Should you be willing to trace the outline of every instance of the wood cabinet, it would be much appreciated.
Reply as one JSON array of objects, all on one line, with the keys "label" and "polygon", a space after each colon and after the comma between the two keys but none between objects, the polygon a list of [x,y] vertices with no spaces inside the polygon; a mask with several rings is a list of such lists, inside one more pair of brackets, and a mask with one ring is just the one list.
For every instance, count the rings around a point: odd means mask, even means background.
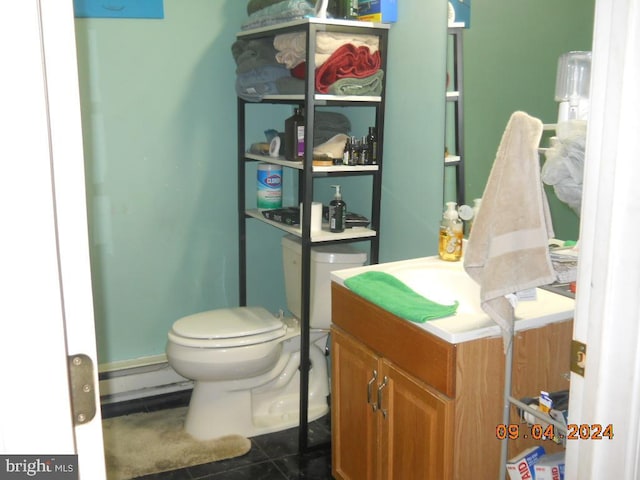
[{"label": "wood cabinet", "polygon": [[447,467],[446,459],[451,444],[449,440],[452,400],[419,382],[387,360],[379,356],[348,335],[334,328],[332,340],[334,368],[335,404],[333,432],[344,432],[344,435],[334,435],[334,476],[341,479],[414,478],[415,472],[428,472],[429,478],[445,478],[444,471]]},{"label": "wood cabinet", "polygon": [[[496,437],[496,428],[502,421],[504,373],[504,356],[501,338],[485,338],[457,344],[451,344],[425,331],[418,326],[394,316],[335,283],[332,287],[332,408],[333,474],[336,479],[351,480],[387,479],[403,480],[498,479],[501,441]],[[568,388],[569,350],[573,322],[569,320],[516,334],[513,391],[517,397],[537,395],[540,389],[559,390]],[[522,438],[510,442],[510,457],[536,442],[524,437],[526,429],[524,425]],[[546,440],[542,444],[549,453],[562,448]],[[512,422],[519,422],[514,414]]]}]

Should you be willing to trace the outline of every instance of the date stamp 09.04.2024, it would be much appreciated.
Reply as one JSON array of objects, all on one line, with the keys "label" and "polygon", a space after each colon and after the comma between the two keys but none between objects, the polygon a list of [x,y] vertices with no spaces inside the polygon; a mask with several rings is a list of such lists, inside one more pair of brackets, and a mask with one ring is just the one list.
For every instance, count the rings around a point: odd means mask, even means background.
[{"label": "date stamp 09.04.2024", "polygon": [[515,424],[498,424],[496,427],[496,439],[501,440],[509,439],[513,440],[521,438],[525,439],[562,441],[567,440],[594,440],[613,439],[614,433],[612,424],[605,425],[596,423],[592,424],[568,424],[566,432],[562,432],[550,424]]}]

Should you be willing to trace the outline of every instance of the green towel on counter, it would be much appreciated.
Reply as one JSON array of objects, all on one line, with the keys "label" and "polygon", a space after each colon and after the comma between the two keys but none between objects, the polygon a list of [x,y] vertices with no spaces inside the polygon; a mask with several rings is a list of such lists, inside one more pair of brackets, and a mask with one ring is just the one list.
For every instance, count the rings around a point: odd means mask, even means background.
[{"label": "green towel on counter", "polygon": [[345,285],[355,293],[399,317],[418,323],[423,323],[427,321],[448,316],[455,314],[459,303],[457,301],[452,305],[443,305],[424,298],[395,277],[386,273],[377,271],[369,271],[349,278],[344,281]]}]

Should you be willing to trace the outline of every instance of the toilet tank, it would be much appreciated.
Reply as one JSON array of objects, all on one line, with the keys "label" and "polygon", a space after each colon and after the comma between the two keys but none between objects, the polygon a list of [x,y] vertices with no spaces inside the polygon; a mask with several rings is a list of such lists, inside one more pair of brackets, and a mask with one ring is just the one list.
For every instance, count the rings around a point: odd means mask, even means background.
[{"label": "toilet tank", "polygon": [[[311,250],[310,307],[310,327],[328,329],[331,323],[331,303],[330,272],[337,270],[365,265],[367,254],[356,250],[353,246],[344,244],[313,246]],[[287,303],[287,307],[296,318],[301,318],[301,239],[292,235],[286,235],[282,239],[283,262]]]}]

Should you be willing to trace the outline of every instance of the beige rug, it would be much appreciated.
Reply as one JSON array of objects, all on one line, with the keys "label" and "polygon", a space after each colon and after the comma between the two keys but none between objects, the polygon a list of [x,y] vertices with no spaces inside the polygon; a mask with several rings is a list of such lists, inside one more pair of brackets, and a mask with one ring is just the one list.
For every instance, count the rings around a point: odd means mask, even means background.
[{"label": "beige rug", "polygon": [[182,468],[245,455],[251,448],[251,441],[239,435],[231,435],[207,441],[198,441],[185,432],[183,428],[187,407],[147,413],[140,413],[103,420],[103,431],[108,480],[122,480],[134,478],[139,476]]}]

